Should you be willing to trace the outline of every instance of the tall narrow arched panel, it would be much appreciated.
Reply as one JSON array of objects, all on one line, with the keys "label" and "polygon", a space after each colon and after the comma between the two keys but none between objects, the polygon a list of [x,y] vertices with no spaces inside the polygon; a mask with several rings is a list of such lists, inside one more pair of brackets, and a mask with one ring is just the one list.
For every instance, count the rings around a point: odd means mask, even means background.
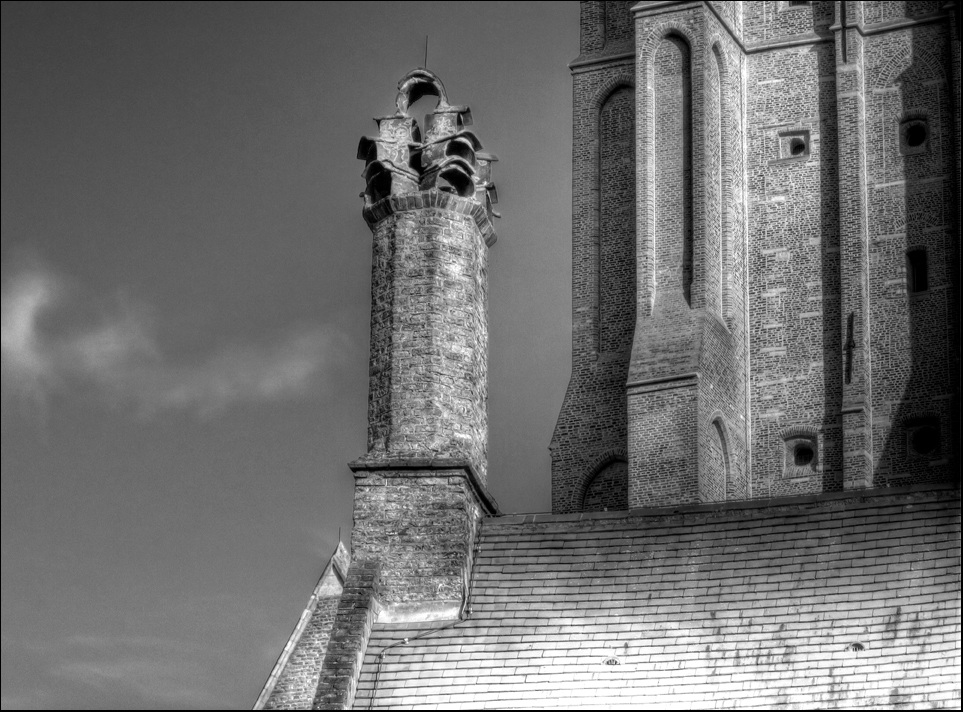
[{"label": "tall narrow arched panel", "polygon": [[688,43],[671,34],[661,41],[655,52],[653,72],[654,88],[654,116],[652,141],[655,173],[654,192],[654,273],[655,295],[653,312],[668,315],[691,308],[694,270],[693,238],[692,169],[691,55]]},{"label": "tall narrow arched panel", "polygon": [[552,507],[555,512],[580,511],[583,505],[585,478],[596,471],[595,459],[607,451],[625,451],[627,422],[625,390],[637,310],[636,200],[636,103],[635,72],[626,58],[611,65],[601,65],[575,75],[576,91],[574,136],[573,229],[573,351],[572,374],[552,440]]},{"label": "tall narrow arched panel", "polygon": [[626,85],[615,89],[602,104],[599,115],[599,147],[598,164],[599,186],[599,275],[598,280],[599,326],[599,353],[626,353],[631,345],[636,313],[635,206],[635,154],[634,145],[635,105],[634,90]]},{"label": "tall narrow arched panel", "polygon": [[712,421],[712,427],[709,432],[704,463],[705,472],[700,474],[700,498],[702,502],[724,501],[730,498],[731,483],[729,446],[724,425],[721,416],[716,416]]},{"label": "tall narrow arched panel", "polygon": [[[628,421],[630,507],[726,500],[744,470],[737,463],[743,452],[742,412],[744,400],[737,360],[738,339],[724,313],[723,292],[731,184],[733,142],[729,136],[738,102],[726,81],[726,65],[701,32],[696,8],[689,20],[661,20],[638,42],[638,68],[646,73],[646,93],[640,97],[639,175],[639,312],[626,389]],[[712,421],[719,417],[724,432]]]},{"label": "tall narrow arched panel", "polygon": [[727,203],[724,182],[726,160],[725,151],[727,136],[724,126],[724,110],[722,84],[724,75],[718,47],[714,46],[705,64],[704,100],[703,105],[704,134],[705,222],[705,239],[703,247],[703,256],[705,287],[705,303],[708,308],[723,317],[727,316],[726,303],[726,280],[728,257],[726,226],[726,213]]}]

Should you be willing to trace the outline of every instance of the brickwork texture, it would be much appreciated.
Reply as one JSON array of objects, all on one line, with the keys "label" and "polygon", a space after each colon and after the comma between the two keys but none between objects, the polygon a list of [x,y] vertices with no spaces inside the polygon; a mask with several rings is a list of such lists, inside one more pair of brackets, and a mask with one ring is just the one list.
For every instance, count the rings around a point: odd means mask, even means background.
[{"label": "brickwork texture", "polygon": [[[600,457],[623,448],[628,454],[626,506],[653,506],[837,491],[856,488],[959,481],[959,210],[959,62],[958,7],[937,2],[750,2],[658,3],[587,2],[583,5],[580,56],[571,64],[574,79],[573,218],[573,363],[571,379],[552,441],[553,512],[584,511]],[[635,123],[628,130],[614,117],[627,115],[616,106],[633,86]],[[626,52],[624,22],[629,16],[634,27],[634,51]],[[631,162],[635,172],[634,194],[623,185],[623,172]],[[634,229],[625,223],[625,204],[634,199]],[[628,357],[617,345],[632,340]],[[626,130],[634,147],[626,156]]]}]

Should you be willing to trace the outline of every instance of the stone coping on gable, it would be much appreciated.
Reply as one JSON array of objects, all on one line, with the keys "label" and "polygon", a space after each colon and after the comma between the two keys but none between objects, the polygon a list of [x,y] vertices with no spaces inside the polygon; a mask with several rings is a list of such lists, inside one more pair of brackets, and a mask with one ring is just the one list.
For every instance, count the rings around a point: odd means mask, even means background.
[{"label": "stone coping on gable", "polygon": [[[696,504],[679,505],[601,512],[589,512],[558,514],[548,513],[518,513],[487,516],[493,523],[506,524],[557,523],[601,519],[614,519],[691,513],[724,512],[738,510],[763,510],[775,507],[802,506],[837,500],[873,500],[884,497],[896,497],[918,493],[947,493],[955,490],[959,498],[959,487],[953,483],[941,484],[925,484],[896,488],[874,488],[821,493],[812,495],[788,496]],[[868,501],[865,506],[873,506],[873,501]]]}]

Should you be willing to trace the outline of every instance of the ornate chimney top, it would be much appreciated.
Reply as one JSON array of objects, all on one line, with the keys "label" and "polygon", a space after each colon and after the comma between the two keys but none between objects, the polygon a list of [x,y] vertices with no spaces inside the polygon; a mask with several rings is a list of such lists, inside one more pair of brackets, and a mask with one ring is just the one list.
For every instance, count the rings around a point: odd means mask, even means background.
[{"label": "ornate chimney top", "polygon": [[[460,212],[473,214],[489,246],[496,240],[490,219],[501,216],[492,208],[497,202],[497,193],[491,179],[491,165],[498,157],[481,151],[482,145],[474,133],[465,128],[473,123],[469,106],[450,104],[444,85],[434,72],[421,68],[408,72],[399,82],[395,114],[377,118],[378,136],[361,138],[357,156],[366,163],[362,175],[366,182],[364,216],[371,225],[404,205],[380,205],[385,199],[424,193],[442,193],[455,198],[467,199],[471,204],[430,195],[425,205],[446,205]],[[423,96],[438,96],[438,105],[426,118],[424,127],[420,126],[417,119],[409,115],[409,108]]]}]

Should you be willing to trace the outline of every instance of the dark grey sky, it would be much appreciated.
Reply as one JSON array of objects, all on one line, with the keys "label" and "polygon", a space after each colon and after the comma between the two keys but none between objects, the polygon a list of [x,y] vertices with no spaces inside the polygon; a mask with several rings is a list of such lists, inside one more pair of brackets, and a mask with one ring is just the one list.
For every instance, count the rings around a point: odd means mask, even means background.
[{"label": "dark grey sky", "polygon": [[342,529],[348,537],[353,479],[345,463],[364,452],[371,236],[361,217],[358,138],[375,130],[371,117],[391,112],[398,78],[422,62],[424,35],[430,34],[429,67],[442,76],[452,102],[470,104],[484,148],[499,155],[495,176],[503,215],[490,262],[490,486],[505,512],[549,509],[549,441],[568,376],[570,359],[571,80],[566,65],[577,53],[578,3],[442,3],[67,5],[2,3],[2,707],[251,707]]}]

